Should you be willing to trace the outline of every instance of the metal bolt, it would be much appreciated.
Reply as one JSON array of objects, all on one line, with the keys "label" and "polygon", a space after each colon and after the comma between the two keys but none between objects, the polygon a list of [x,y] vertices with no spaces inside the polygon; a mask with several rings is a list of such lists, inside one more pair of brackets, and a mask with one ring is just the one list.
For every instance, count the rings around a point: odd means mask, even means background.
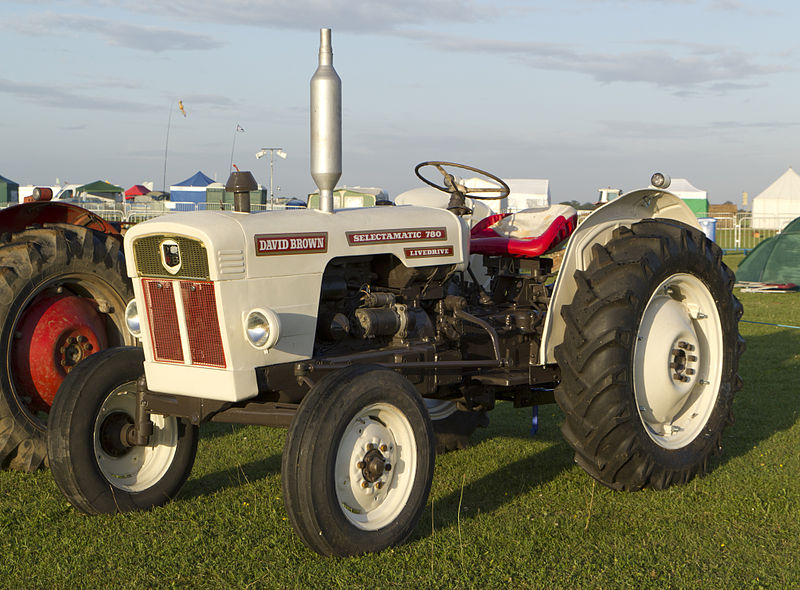
[{"label": "metal bolt", "polygon": [[697,315],[697,319],[706,319],[708,316],[705,314],[701,312],[698,312]]},{"label": "metal bolt", "polygon": [[695,370],[691,368],[687,368],[685,371],[686,374],[689,375],[693,375],[695,374]]},{"label": "metal bolt", "polygon": [[389,449],[388,448],[386,444],[381,444],[380,446],[380,450],[381,452],[385,452]]},{"label": "metal bolt", "polygon": [[375,447],[376,446],[372,443],[368,443],[366,446],[366,450],[369,451],[373,450]]},{"label": "metal bolt", "polygon": [[679,341],[677,345],[679,349],[687,349],[689,345],[688,344],[687,342],[683,341]]},{"label": "metal bolt", "polygon": [[81,335],[77,337],[77,342],[82,343],[84,343],[88,341],[88,339],[86,336],[82,335]]},{"label": "metal bolt", "polygon": [[384,484],[382,481],[377,481],[379,482],[376,482],[375,486],[378,490],[382,489],[382,488]]},{"label": "metal bolt", "polygon": [[693,355],[687,355],[687,361],[691,362],[695,362],[698,360],[697,356]]},{"label": "metal bolt", "polygon": [[92,344],[87,342],[83,346],[84,350],[89,351],[91,351],[93,348]]},{"label": "metal bolt", "polygon": [[369,483],[366,481],[362,481],[361,486],[363,488],[367,488],[369,487]]},{"label": "metal bolt", "polygon": [[364,469],[365,465],[365,463],[364,461],[360,461],[357,463],[357,467],[360,469]]}]

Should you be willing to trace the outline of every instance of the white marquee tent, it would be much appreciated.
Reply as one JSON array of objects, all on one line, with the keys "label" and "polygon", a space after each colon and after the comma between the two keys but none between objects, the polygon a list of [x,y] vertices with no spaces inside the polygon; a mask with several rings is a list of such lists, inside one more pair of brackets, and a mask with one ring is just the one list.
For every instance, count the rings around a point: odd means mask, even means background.
[{"label": "white marquee tent", "polygon": [[753,199],[752,204],[753,210],[752,225],[754,229],[771,229],[780,230],[792,220],[800,215],[800,176],[790,167],[787,171]]}]

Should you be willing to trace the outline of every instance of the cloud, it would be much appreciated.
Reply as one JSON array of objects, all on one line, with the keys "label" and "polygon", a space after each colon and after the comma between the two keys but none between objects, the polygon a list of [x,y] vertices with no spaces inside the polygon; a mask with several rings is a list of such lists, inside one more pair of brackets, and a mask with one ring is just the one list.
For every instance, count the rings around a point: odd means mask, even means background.
[{"label": "cloud", "polygon": [[743,51],[715,46],[670,42],[648,41],[648,48],[654,45],[670,49],[642,49],[619,54],[583,52],[565,44],[447,37],[412,31],[407,36],[444,51],[503,54],[534,69],[577,72],[587,75],[602,83],[623,82],[642,82],[679,89],[704,87],[717,92],[758,86],[757,78],[791,69],[785,66],[757,64]]},{"label": "cloud", "polygon": [[405,0],[401,2],[388,0],[228,0],[224,2],[217,0],[173,0],[166,2],[159,0],[126,0],[120,3],[133,12],[170,15],[193,21],[220,24],[249,25],[306,30],[315,30],[323,26],[341,30],[370,33],[395,30],[411,25],[419,25],[430,22],[467,23],[479,22],[498,13],[499,9],[491,4],[470,0]]},{"label": "cloud", "polygon": [[143,26],[121,21],[87,16],[46,13],[20,22],[17,28],[28,33],[53,35],[55,31],[77,32],[82,35],[93,34],[104,40],[108,45],[153,52],[202,50],[217,49],[227,44],[206,35],[153,26]]},{"label": "cloud", "polygon": [[77,94],[66,88],[62,88],[49,84],[43,84],[16,82],[0,77],[0,93],[4,93],[44,106],[74,109],[101,110],[128,112],[143,112],[151,109],[150,105],[112,98],[105,98],[94,95],[85,95]]}]

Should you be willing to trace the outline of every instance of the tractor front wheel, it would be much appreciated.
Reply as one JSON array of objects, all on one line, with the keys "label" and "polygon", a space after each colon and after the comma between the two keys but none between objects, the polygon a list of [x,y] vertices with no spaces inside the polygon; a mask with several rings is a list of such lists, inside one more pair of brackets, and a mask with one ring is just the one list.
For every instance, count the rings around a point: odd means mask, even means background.
[{"label": "tractor front wheel", "polygon": [[282,472],[284,503],[290,520],[299,537],[313,550],[324,555],[348,556],[378,551],[403,542],[413,531],[422,513],[430,490],[434,465],[433,434],[429,417],[421,396],[407,379],[392,370],[364,365],[355,365],[331,374],[315,384],[303,400],[289,429],[283,455]]},{"label": "tractor front wheel", "polygon": [[48,426],[48,450],[52,474],[58,486],[73,506],[88,514],[99,514],[143,510],[162,505],[176,495],[188,477],[195,458],[199,429],[173,416],[150,415],[153,431],[146,446],[130,445],[125,433],[134,423],[137,398],[137,379],[142,375],[144,356],[141,347],[116,347],[94,355],[70,372],[62,384],[51,411]]}]

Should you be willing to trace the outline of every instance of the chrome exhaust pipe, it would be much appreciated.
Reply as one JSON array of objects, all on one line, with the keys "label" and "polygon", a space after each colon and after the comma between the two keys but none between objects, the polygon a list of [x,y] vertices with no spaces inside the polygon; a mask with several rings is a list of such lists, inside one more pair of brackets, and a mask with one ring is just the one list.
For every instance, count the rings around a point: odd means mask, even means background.
[{"label": "chrome exhaust pipe", "polygon": [[310,82],[311,124],[311,175],[320,192],[320,210],[333,214],[333,192],[342,172],[341,80],[333,66],[331,38],[331,29],[323,28],[320,33],[319,65]]}]

